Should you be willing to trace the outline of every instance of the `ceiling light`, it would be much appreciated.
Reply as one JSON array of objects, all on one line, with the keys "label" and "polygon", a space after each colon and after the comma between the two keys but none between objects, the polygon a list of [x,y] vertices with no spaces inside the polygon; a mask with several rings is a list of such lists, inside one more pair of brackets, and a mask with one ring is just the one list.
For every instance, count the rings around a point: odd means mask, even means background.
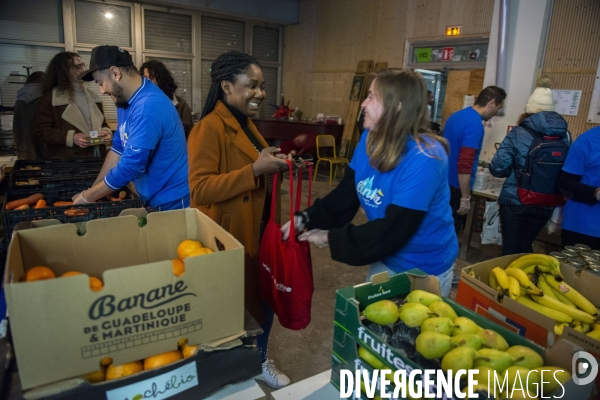
[{"label": "ceiling light", "polygon": [[111,19],[113,16],[113,14],[109,12],[105,13],[104,15],[107,19]]}]

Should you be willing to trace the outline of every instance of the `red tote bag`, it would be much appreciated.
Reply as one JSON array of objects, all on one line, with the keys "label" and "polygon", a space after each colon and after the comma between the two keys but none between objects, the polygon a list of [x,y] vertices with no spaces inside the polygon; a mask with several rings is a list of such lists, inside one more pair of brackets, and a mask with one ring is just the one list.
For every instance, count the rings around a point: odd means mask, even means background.
[{"label": "red tote bag", "polygon": [[[288,164],[290,171],[290,236],[287,242],[283,240],[279,225],[275,222],[277,179],[277,174],[274,174],[270,217],[262,237],[259,250],[259,277],[261,298],[270,305],[283,327],[294,330],[304,329],[310,322],[311,316],[311,302],[314,289],[312,271],[312,262],[310,252],[310,246],[308,242],[300,242],[295,235],[294,218],[294,211],[299,210],[302,190],[302,169],[299,170],[295,206],[293,192],[293,177],[291,163],[288,159]],[[309,178],[309,193],[308,199],[309,205],[312,188],[312,183]],[[309,166],[309,177],[311,168]]]}]

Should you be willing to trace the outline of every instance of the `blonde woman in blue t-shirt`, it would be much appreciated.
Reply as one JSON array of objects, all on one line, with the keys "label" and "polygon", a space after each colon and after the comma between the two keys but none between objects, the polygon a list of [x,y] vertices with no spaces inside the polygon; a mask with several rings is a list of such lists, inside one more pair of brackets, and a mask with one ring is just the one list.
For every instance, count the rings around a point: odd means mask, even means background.
[{"label": "blonde woman in blue t-shirt", "polygon": [[[440,279],[442,295],[447,296],[451,287],[453,263],[459,251],[449,201],[447,144],[443,139],[433,135],[429,128],[426,86],[420,74],[406,70],[391,69],[375,74],[367,98],[363,103],[365,133],[361,137],[351,162],[339,186],[323,199],[318,199],[313,206],[295,216],[297,231],[309,230],[298,237],[321,247],[329,246],[334,260],[357,266],[370,264],[367,279],[376,273],[386,271],[391,275],[417,268]],[[350,224],[360,205],[365,211],[368,222],[359,226]],[[289,236],[289,223],[281,227],[285,239]]]}]

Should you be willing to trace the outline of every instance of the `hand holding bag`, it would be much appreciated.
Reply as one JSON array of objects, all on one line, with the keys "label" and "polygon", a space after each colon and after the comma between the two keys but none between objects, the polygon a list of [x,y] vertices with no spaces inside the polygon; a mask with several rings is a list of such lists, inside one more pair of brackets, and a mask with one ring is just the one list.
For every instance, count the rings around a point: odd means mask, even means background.
[{"label": "hand holding bag", "polygon": [[[259,251],[259,278],[261,298],[270,305],[282,326],[289,329],[296,330],[304,329],[310,322],[311,316],[311,302],[314,289],[312,271],[312,263],[309,243],[298,241],[295,233],[294,220],[294,210],[299,212],[302,188],[302,168],[299,169],[295,208],[294,204],[292,164],[288,159],[288,165],[290,172],[290,236],[287,241],[283,241],[280,226],[275,221],[277,181],[277,174],[274,174],[270,216],[261,241]],[[309,178],[309,205],[312,187],[312,183]],[[309,166],[309,177],[311,168]]]}]

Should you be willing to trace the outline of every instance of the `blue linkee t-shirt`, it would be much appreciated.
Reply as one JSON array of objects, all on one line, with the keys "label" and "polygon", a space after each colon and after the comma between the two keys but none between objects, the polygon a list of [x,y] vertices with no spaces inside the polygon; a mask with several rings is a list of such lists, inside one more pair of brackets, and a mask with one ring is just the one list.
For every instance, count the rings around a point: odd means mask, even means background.
[{"label": "blue linkee t-shirt", "polygon": [[[579,136],[573,143],[570,148],[563,169],[565,172],[582,176],[581,183],[597,188],[600,187],[600,127],[596,127]],[[564,207],[563,213],[562,228],[572,231],[595,237],[600,237],[600,202],[591,205],[575,201],[569,199]]]},{"label": "blue linkee t-shirt", "polygon": [[427,212],[417,231],[405,245],[393,255],[382,260],[387,267],[398,272],[417,268],[431,275],[438,275],[448,270],[453,264],[458,254],[458,243],[454,228],[451,208],[449,207],[450,193],[447,179],[448,159],[443,147],[436,140],[428,139],[419,146],[412,138],[407,142],[402,160],[392,171],[380,172],[369,164],[369,158],[366,151],[367,131],[361,137],[350,165],[355,172],[355,181],[358,197],[369,221],[384,217],[387,206],[391,204],[407,208]]},{"label": "blue linkee t-shirt", "polygon": [[459,188],[458,175],[458,167],[457,165],[461,147],[466,147],[476,149],[475,161],[473,165],[470,186],[472,188],[477,168],[478,161],[484,134],[484,127],[482,123],[482,118],[477,111],[471,107],[468,107],[452,114],[446,122],[443,133],[444,137],[449,141],[450,149],[448,176],[449,184],[456,188]]},{"label": "blue linkee t-shirt", "polygon": [[118,126],[114,136],[112,150],[121,156],[119,164],[107,174],[104,181],[108,186],[116,190],[126,185],[129,181],[133,181],[135,187],[146,206],[158,207],[189,195],[188,176],[188,163],[187,148],[183,126],[179,116],[171,100],[155,85],[144,77],[142,84],[129,100],[129,108],[117,108]]}]

